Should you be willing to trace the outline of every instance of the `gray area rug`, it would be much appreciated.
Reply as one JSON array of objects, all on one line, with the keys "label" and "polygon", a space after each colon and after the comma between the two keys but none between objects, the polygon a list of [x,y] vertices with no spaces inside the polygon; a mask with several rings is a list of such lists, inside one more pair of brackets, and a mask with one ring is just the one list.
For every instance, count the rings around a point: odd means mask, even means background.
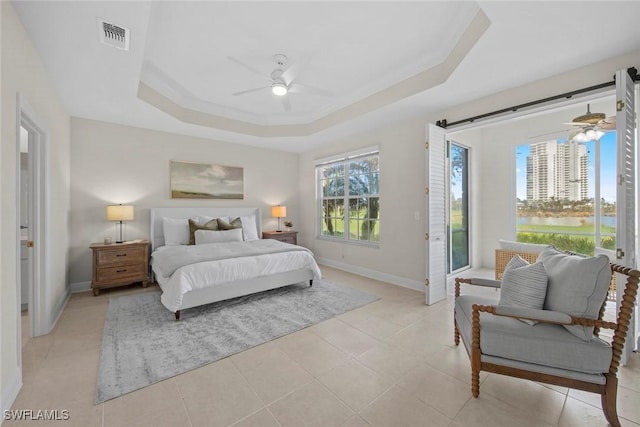
[{"label": "gray area rug", "polygon": [[175,321],[173,314],[161,304],[159,291],[111,298],[104,327],[102,350],[97,382],[96,403],[100,403],[218,360],[378,300],[376,296],[345,286],[341,286],[323,279],[311,286],[301,283],[255,294],[184,310],[180,321]]}]

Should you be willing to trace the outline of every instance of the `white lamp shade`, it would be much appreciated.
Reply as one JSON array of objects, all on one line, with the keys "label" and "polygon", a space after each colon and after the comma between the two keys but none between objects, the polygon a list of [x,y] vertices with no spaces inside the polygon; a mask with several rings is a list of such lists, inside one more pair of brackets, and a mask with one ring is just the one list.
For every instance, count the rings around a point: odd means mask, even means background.
[{"label": "white lamp shade", "polygon": [[107,221],[132,221],[134,218],[134,207],[131,205],[111,205],[107,207]]},{"label": "white lamp shade", "polygon": [[279,218],[286,217],[287,213],[286,210],[286,206],[282,206],[278,205],[280,206],[273,206],[271,209],[271,216],[277,218]]}]

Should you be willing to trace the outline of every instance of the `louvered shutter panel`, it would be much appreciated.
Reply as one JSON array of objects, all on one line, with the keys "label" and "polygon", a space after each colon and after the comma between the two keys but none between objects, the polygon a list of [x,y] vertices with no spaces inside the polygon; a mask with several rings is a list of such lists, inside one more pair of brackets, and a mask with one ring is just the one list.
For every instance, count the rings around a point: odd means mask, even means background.
[{"label": "louvered shutter panel", "polygon": [[446,188],[446,134],[444,129],[429,123],[426,130],[428,145],[425,151],[426,167],[426,210],[427,214],[426,223],[427,235],[425,236],[427,257],[426,274],[427,278],[425,292],[426,303],[430,305],[446,298],[446,199],[445,194]]}]

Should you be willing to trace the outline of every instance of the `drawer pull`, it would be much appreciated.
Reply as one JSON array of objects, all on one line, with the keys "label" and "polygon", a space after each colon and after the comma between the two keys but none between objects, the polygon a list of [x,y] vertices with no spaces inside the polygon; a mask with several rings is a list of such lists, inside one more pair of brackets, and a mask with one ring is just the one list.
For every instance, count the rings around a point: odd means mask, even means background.
[{"label": "drawer pull", "polygon": [[121,270],[116,270],[117,273],[126,272],[127,270],[128,269],[125,269]]},{"label": "drawer pull", "polygon": [[116,254],[117,257],[126,256],[128,255],[125,253],[123,254]]}]

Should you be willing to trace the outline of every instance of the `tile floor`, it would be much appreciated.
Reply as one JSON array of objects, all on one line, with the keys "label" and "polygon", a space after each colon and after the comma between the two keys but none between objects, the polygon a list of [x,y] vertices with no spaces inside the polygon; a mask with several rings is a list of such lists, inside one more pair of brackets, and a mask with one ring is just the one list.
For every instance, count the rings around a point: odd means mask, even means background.
[{"label": "tile floor", "polygon": [[[12,409],[67,409],[71,419],[50,423],[55,425],[94,426],[322,426],[457,426],[606,426],[598,396],[491,374],[482,373],[481,395],[478,399],[471,398],[469,360],[464,348],[453,346],[452,299],[429,307],[424,305],[423,294],[323,266],[324,277],[381,296],[377,302],[206,366],[98,405],[93,404],[103,328],[109,296],[145,291],[137,287],[121,288],[95,297],[89,292],[72,295],[54,331],[46,336],[23,340],[24,385]],[[636,355],[620,372],[618,408],[622,426],[640,426],[640,356]],[[5,426],[22,425],[26,422],[4,421]],[[35,421],[32,425],[45,426],[47,422]]]}]

